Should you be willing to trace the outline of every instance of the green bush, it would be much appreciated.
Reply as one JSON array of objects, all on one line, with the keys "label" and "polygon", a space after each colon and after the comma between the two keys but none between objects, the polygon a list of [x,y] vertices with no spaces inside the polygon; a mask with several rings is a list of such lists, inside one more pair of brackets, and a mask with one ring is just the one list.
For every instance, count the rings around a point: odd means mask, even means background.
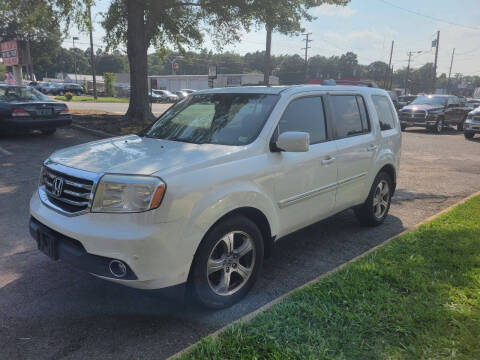
[{"label": "green bush", "polygon": [[65,95],[65,100],[67,101],[71,101],[73,97],[73,94],[70,92],[66,92]]},{"label": "green bush", "polygon": [[104,73],[105,92],[105,96],[110,97],[114,97],[115,95],[115,91],[114,87],[115,81],[115,74],[110,72],[106,72],[108,73]]}]

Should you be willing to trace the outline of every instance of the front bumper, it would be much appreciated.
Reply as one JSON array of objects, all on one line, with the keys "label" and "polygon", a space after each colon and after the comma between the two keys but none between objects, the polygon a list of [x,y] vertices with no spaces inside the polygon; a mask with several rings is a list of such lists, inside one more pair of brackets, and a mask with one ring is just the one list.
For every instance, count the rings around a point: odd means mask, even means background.
[{"label": "front bumper", "polygon": [[54,128],[66,126],[70,125],[72,122],[72,118],[70,115],[64,116],[59,117],[55,118],[30,118],[26,117],[12,118],[8,118],[0,120],[0,128],[15,130],[22,130],[27,129],[38,130]]},{"label": "front bumper", "polygon": [[[131,287],[142,289],[159,289],[182,284],[187,281],[191,262],[195,252],[193,248],[188,252],[179,250],[181,222],[157,223],[155,214],[155,210],[143,213],[125,214],[87,213],[77,216],[69,217],[59,213],[42,203],[36,191],[30,202],[30,211],[33,218],[31,228],[35,238],[35,226],[42,226],[60,239],[61,245],[58,252],[59,258],[101,278]],[[117,259],[127,264],[129,277],[117,278],[111,276],[107,264],[112,259]]]}]

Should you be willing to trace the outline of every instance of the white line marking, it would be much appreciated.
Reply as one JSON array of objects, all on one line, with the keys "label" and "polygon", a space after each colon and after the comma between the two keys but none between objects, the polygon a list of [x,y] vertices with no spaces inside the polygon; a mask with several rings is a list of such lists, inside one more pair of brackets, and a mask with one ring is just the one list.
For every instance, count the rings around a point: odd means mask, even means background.
[{"label": "white line marking", "polygon": [[13,155],[14,154],[6,150],[1,147],[0,148],[0,153],[1,153],[7,156]]}]

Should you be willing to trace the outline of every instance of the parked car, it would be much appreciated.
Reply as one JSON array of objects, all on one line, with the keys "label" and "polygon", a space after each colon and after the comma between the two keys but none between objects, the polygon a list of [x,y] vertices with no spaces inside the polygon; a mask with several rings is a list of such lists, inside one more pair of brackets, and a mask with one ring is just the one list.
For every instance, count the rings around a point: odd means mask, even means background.
[{"label": "parked car", "polygon": [[456,125],[458,131],[462,131],[464,122],[471,108],[465,106],[461,104],[458,97],[453,95],[419,95],[416,99],[399,111],[399,115],[402,129],[403,130],[410,126],[418,126],[425,127],[429,130],[434,132],[441,133],[446,125]]},{"label": "parked car", "polygon": [[70,92],[73,94],[78,96],[83,94],[83,88],[81,85],[73,83],[59,83],[48,89],[50,90],[46,93],[53,95],[58,95],[63,96],[65,93]]},{"label": "parked car", "polygon": [[480,107],[478,107],[472,111],[468,114],[467,118],[464,124],[464,135],[466,139],[472,139],[475,135],[476,134],[480,133]]},{"label": "parked car", "polygon": [[184,91],[177,91],[173,94],[177,95],[178,99],[178,100],[182,100],[186,98],[186,97],[190,94]]},{"label": "parked car", "polygon": [[39,83],[38,86],[37,90],[38,90],[44,94],[48,94],[50,89],[56,86],[55,85],[54,83],[45,82],[47,83],[43,82],[41,83]]},{"label": "parked car", "polygon": [[167,90],[158,90],[154,89],[150,91],[149,97],[151,102],[170,102],[172,103],[178,101],[178,96]]},{"label": "parked car", "polygon": [[179,91],[185,92],[189,94],[191,94],[195,92],[196,92],[196,90],[188,89],[182,89]]},{"label": "parked car", "polygon": [[25,130],[40,130],[45,134],[49,135],[54,133],[57,127],[65,126],[71,124],[72,120],[68,107],[65,104],[53,101],[35,89],[29,86],[0,85],[0,128],[2,132]]},{"label": "parked car", "polygon": [[396,110],[400,109],[399,108],[398,97],[397,92],[389,90],[391,91],[387,91],[394,105]]},{"label": "parked car", "polygon": [[361,223],[370,226],[380,225],[386,218],[396,186],[400,157],[401,137],[400,124],[388,93],[381,89],[364,87],[304,85],[288,87],[252,87],[213,89],[196,92],[170,108],[152,125],[139,134],[102,140],[57,151],[48,158],[42,167],[39,186],[30,203],[30,231],[40,250],[55,260],[61,259],[104,279],[135,288],[183,292],[187,284],[196,300],[207,307],[218,308],[229,306],[244,297],[259,276],[264,257],[270,255],[277,240],[295,231],[351,207]]},{"label": "parked car", "polygon": [[480,106],[480,99],[470,99],[466,101],[465,105],[474,109]]},{"label": "parked car", "polygon": [[400,109],[408,105],[418,97],[415,95],[404,95],[399,97],[398,98],[398,104],[400,108]]}]

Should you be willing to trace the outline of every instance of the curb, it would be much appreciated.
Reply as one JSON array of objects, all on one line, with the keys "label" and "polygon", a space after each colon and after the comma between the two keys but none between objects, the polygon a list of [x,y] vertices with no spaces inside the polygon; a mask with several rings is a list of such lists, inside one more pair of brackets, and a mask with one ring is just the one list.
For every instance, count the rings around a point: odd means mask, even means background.
[{"label": "curb", "polygon": [[105,132],[100,130],[96,130],[85,127],[74,123],[72,123],[71,126],[76,129],[99,137],[105,138],[105,137],[109,138],[110,137],[115,137],[119,135],[117,135]]},{"label": "curb", "polygon": [[355,257],[350,260],[294,289],[267,303],[254,311],[243,316],[229,324],[204,337],[180,351],[167,358],[167,360],[172,360],[176,359],[193,348],[205,338],[208,337],[216,338],[221,333],[231,326],[248,321],[281,301],[288,296],[295,292],[320,281],[321,280],[335,273],[350,264],[366,256],[391,242],[394,239],[412,231],[429,222],[437,218],[456,207],[466,202],[472,198],[480,195],[480,191],[478,191],[455,203],[443,210],[418,223],[411,228],[391,237],[378,245]]}]

